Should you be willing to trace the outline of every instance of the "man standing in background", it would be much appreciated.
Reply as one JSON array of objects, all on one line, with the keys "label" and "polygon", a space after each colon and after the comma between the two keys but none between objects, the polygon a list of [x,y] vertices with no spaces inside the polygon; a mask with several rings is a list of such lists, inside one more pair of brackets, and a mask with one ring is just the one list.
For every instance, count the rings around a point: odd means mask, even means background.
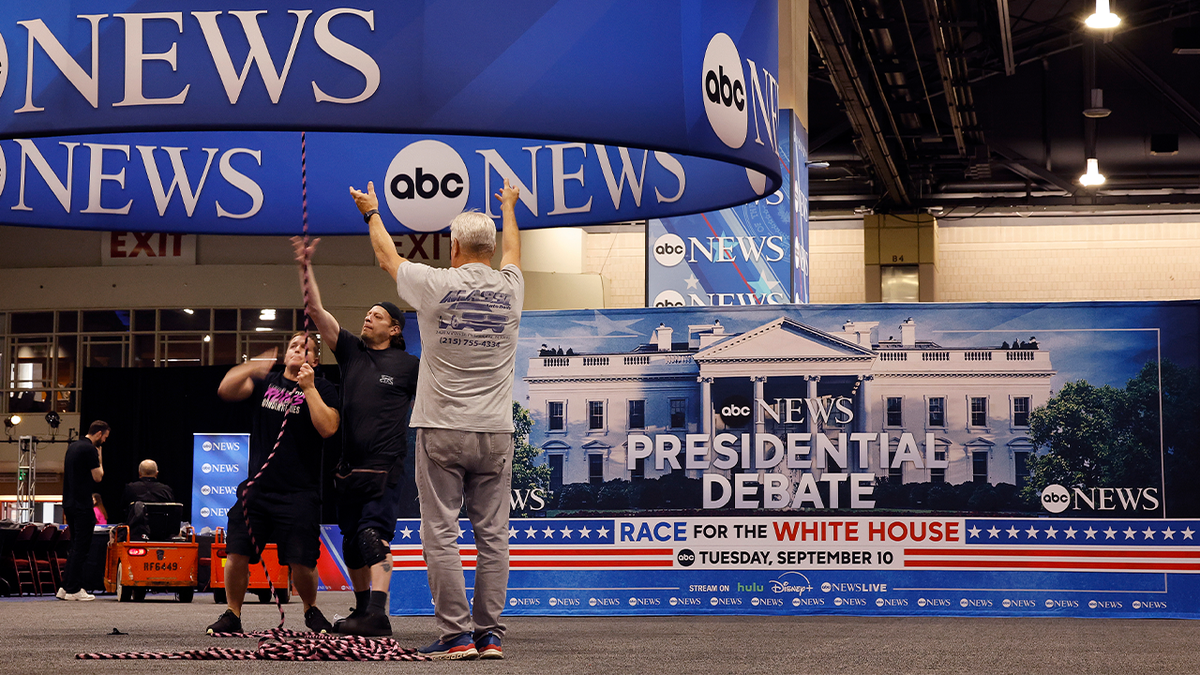
[{"label": "man standing in background", "polygon": [[63,587],[59,588],[56,595],[59,599],[75,601],[91,601],[96,598],[81,587],[82,573],[89,550],[96,521],[92,497],[94,485],[103,480],[102,447],[110,433],[110,426],[105,422],[97,420],[91,423],[85,436],[68,447],[64,460],[63,509],[67,525],[71,528],[71,544],[63,577]]}]

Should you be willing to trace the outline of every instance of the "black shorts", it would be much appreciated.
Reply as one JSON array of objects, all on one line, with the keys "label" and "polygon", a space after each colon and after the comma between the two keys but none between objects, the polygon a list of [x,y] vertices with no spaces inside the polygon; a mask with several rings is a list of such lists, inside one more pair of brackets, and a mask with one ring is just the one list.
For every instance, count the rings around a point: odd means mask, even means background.
[{"label": "black shorts", "polygon": [[387,488],[383,496],[377,499],[364,502],[357,499],[352,495],[338,495],[338,524],[344,541],[352,540],[359,531],[368,528],[381,530],[384,541],[390,543],[395,533],[403,480],[400,480]]},{"label": "black shorts", "polygon": [[227,514],[229,518],[226,539],[228,553],[249,556],[251,565],[258,563],[261,551],[269,542],[278,545],[279,563],[287,565],[295,564],[314,569],[320,553],[320,500],[318,492],[272,493],[252,490],[249,496],[250,523],[258,551],[252,545],[243,514],[245,500],[244,487],[239,485],[239,498]]}]

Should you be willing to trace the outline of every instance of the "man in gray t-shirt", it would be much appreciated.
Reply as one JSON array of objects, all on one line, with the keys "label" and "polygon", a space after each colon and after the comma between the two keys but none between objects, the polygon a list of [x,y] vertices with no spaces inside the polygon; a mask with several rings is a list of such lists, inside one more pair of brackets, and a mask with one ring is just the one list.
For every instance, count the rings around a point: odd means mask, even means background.
[{"label": "man in gray t-shirt", "polygon": [[[513,443],[512,396],[518,331],[525,283],[520,268],[520,239],[514,211],[520,192],[506,181],[499,195],[503,225],[503,251],[500,271],[489,266],[497,245],[495,221],[479,212],[464,212],[451,221],[451,269],[437,269],[399,257],[378,213],[378,199],[370,182],[366,193],[351,188],[351,193],[369,225],[372,244],[381,267],[396,280],[398,295],[416,310],[421,338],[421,360],[415,401],[410,426],[416,429],[415,470],[421,513],[421,536],[440,639],[419,651],[435,659],[503,658],[501,644],[505,628],[500,619],[507,591],[509,520]],[[458,544],[458,513],[465,503],[478,551],[472,604],[467,600]]]}]

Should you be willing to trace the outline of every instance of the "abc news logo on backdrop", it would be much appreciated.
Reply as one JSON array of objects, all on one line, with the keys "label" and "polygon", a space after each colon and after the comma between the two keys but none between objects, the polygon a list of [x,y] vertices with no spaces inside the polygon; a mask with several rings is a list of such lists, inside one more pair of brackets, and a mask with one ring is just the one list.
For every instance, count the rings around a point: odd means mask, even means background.
[{"label": "abc news logo on backdrop", "polygon": [[219,495],[236,495],[236,487],[227,485],[223,486],[219,485],[215,486],[205,484],[200,487],[200,492],[202,496]]},{"label": "abc news logo on backdrop", "polygon": [[[683,262],[686,252],[686,244],[678,234],[668,233],[658,237],[652,246],[652,253],[656,262],[664,267],[673,267]],[[652,304],[655,307],[684,307],[686,302],[682,294],[674,290],[664,290],[655,297]]]},{"label": "abc news logo on backdrop", "polygon": [[727,428],[737,428],[744,427],[750,420],[752,413],[752,402],[744,396],[738,395],[733,395],[726,398],[719,404],[717,412]]},{"label": "abc news logo on backdrop", "polygon": [[433,140],[421,140],[407,146],[394,157],[387,170],[385,193],[387,206],[394,217],[410,229],[420,232],[435,232],[446,228],[451,220],[465,209],[470,189],[469,175],[464,161],[457,151],[447,144]]},{"label": "abc news logo on backdrop", "polygon": [[715,133],[724,144],[731,148],[739,148],[744,144],[747,133],[748,119],[747,88],[739,51],[730,36],[724,33],[718,33],[710,41],[703,58],[703,101],[706,114]]}]

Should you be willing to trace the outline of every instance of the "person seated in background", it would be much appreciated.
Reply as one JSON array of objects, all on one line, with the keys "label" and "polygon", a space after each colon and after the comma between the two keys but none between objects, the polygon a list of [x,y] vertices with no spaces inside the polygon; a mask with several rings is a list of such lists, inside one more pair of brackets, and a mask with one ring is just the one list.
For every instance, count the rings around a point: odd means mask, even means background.
[{"label": "person seated in background", "polygon": [[126,484],[124,491],[122,502],[127,511],[132,504],[137,501],[156,503],[177,501],[172,490],[168,485],[158,482],[158,468],[155,460],[145,459],[138,466],[139,479]]},{"label": "person seated in background", "polygon": [[96,518],[96,525],[108,525],[107,514],[100,493],[92,493],[93,510]]}]

